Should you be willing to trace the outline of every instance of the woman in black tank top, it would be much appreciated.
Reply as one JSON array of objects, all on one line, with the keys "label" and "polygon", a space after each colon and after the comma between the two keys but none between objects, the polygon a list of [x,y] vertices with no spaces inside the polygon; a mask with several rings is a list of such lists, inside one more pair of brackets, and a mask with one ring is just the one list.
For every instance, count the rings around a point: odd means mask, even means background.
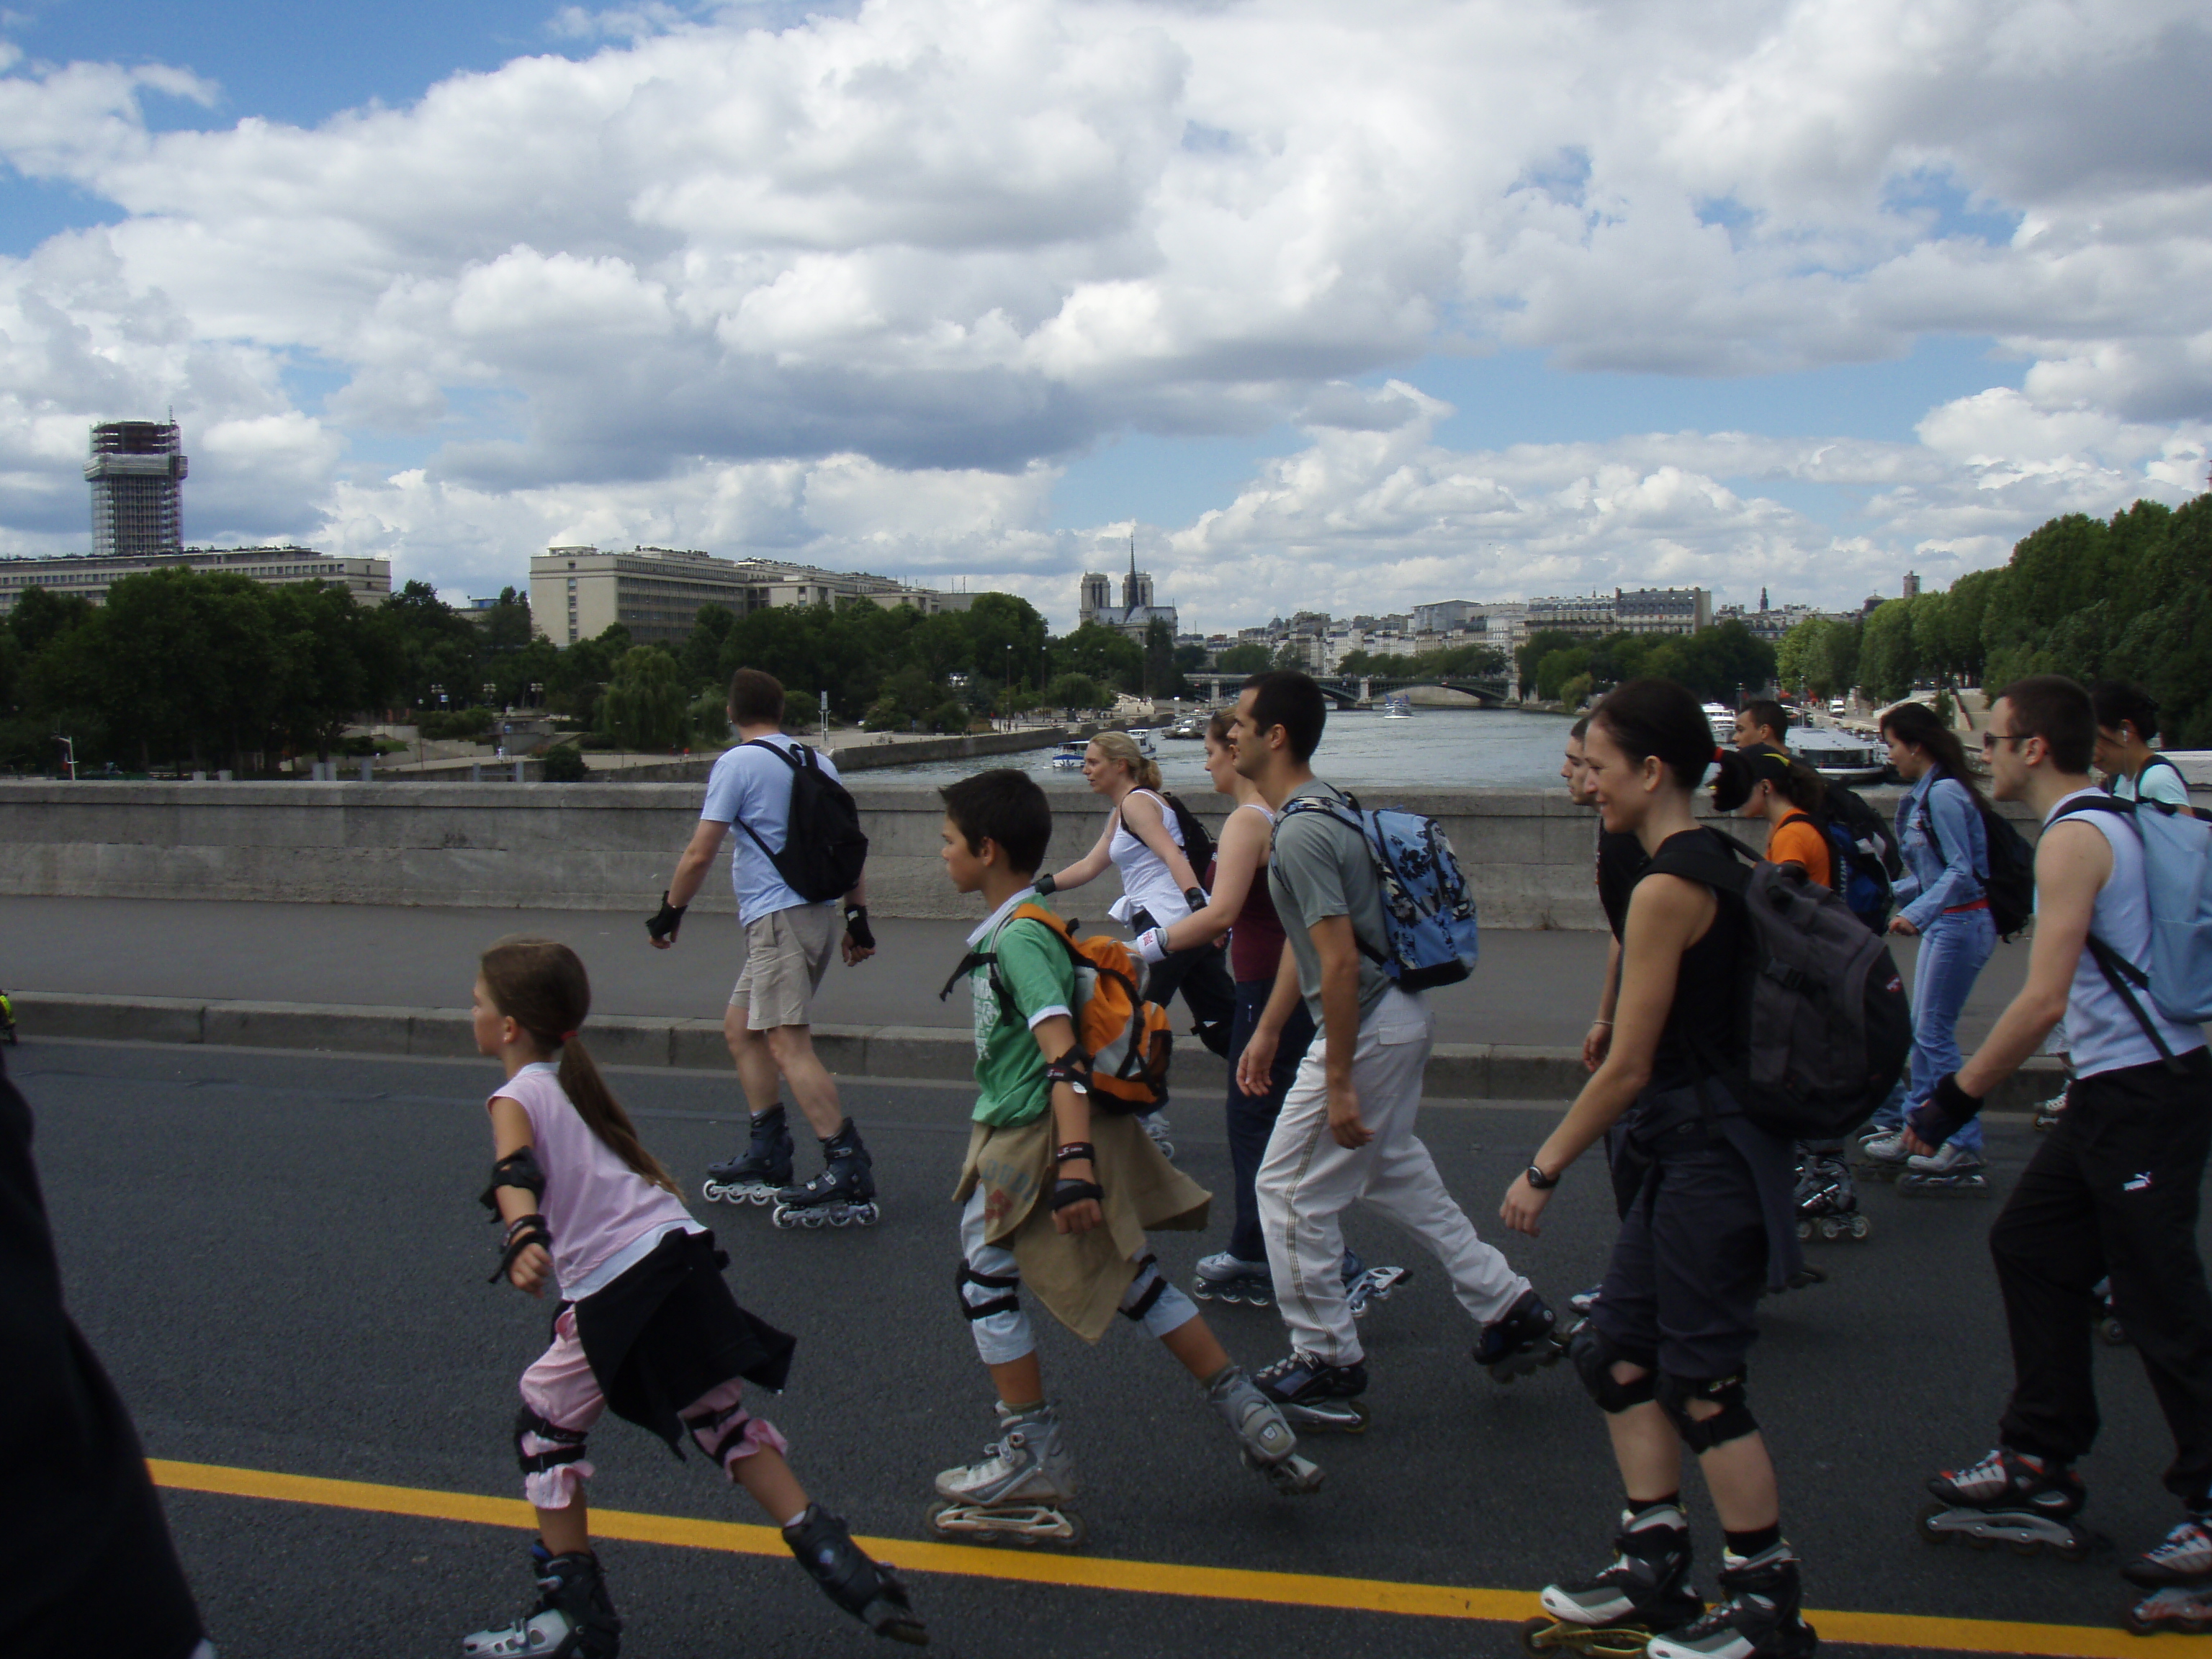
[{"label": "woman in black tank top", "polygon": [[[1745,1397],[1744,1370],[1762,1285],[1795,1267],[1790,1144],[1745,1120],[1721,1079],[1745,1057],[1735,989],[1747,940],[1741,901],[1688,874],[1735,854],[1695,820],[1692,798],[1716,751],[1698,700],[1673,682],[1650,678],[1625,684],[1599,704],[1584,739],[1589,787],[1609,832],[1634,834],[1651,860],[1629,896],[1613,1040],[1605,1060],[1507,1194],[1500,1212],[1509,1226],[1534,1235],[1551,1188],[1614,1125],[1613,1187],[1623,1224],[1598,1297],[1569,1346],[1579,1373],[1605,1413],[1628,1503],[1610,1565],[1593,1577],[1548,1586],[1542,1607],[1563,1628],[1640,1625],[1651,1631],[1650,1659],[1701,1659],[1723,1650],[1747,1659],[1804,1659],[1817,1640],[1801,1616],[1798,1559],[1781,1535],[1774,1468]],[[1689,1527],[1680,1503],[1683,1447],[1695,1454],[1725,1534],[1718,1604],[1708,1613],[1692,1582]]]}]

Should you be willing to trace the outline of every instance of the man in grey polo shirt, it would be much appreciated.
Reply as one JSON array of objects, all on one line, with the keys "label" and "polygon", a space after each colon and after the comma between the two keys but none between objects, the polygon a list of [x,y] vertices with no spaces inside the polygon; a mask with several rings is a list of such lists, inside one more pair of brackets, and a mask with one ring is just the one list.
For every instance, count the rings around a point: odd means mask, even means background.
[{"label": "man in grey polo shirt", "polygon": [[[809,902],[790,886],[774,860],[787,843],[795,770],[772,747],[799,759],[798,741],[781,735],[784,690],[774,676],[742,668],[732,678],[728,709],[740,741],[719,757],[712,771],[699,823],[677,867],[659,917],[647,926],[656,949],[673,945],[683,912],[702,884],[726,834],[736,826],[732,868],[747,955],[725,1015],[725,1033],[751,1115],[750,1145],[732,1160],[709,1167],[708,1199],[775,1204],[778,1225],[870,1224],[876,1218],[871,1160],[854,1124],[843,1113],[836,1082],[811,1042],[811,1003],[836,951],[853,966],[872,956],[875,944],[866,917],[865,876],[842,901]],[[823,1146],[824,1170],[804,1187],[793,1187],[793,1143],[779,1096],[785,1082]],[[824,756],[813,762],[834,781],[836,769]]]},{"label": "man in grey polo shirt", "polygon": [[[1357,1199],[1375,1206],[1424,1243],[1446,1272],[1461,1304],[1482,1328],[1474,1358],[1501,1381],[1558,1358],[1551,1310],[1496,1248],[1485,1244],[1446,1188],[1414,1129],[1435,1021],[1422,996],[1401,989],[1382,963],[1388,950],[1381,888],[1365,836],[1345,797],[1315,778],[1309,762],[1326,723],[1326,702],[1315,682],[1296,671],[1273,671],[1246,682],[1232,729],[1237,769],[1276,811],[1270,890],[1288,940],[1275,990],[1238,1066],[1238,1085],[1250,1093],[1264,1091],[1284,1020],[1302,994],[1320,1030],[1286,1097],[1256,1180],[1256,1194],[1276,1297],[1292,1340],[1291,1356],[1255,1376],[1259,1386],[1307,1425],[1349,1427],[1366,1380],[1363,1351],[1340,1273],[1342,1212]],[[1322,810],[1285,810],[1310,797]]]}]

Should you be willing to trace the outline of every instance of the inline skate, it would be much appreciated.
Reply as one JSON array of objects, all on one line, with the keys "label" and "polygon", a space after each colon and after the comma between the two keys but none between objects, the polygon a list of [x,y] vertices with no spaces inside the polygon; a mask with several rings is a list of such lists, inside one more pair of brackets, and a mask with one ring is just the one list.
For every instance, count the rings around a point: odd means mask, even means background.
[{"label": "inline skate", "polygon": [[1719,1599],[1712,1609],[1681,1628],[1654,1638],[1646,1649],[1650,1659],[1805,1659],[1818,1648],[1817,1634],[1801,1615],[1802,1592],[1797,1559],[1786,1543],[1778,1543],[1749,1559],[1725,1553],[1718,1577]]},{"label": "inline skate", "polygon": [[1613,1540],[1613,1563],[1589,1579],[1549,1585],[1540,1594],[1547,1617],[1531,1620],[1521,1626],[1521,1643],[1528,1652],[1545,1655],[1563,1648],[1593,1659],[1638,1659],[1655,1635],[1687,1625],[1705,1613],[1705,1603],[1690,1585],[1691,1542],[1686,1517],[1676,1504],[1667,1504],[1623,1512]]},{"label": "inline skate", "polygon": [[799,1565],[834,1603],[864,1623],[878,1636],[915,1645],[927,1645],[925,1625],[914,1613],[903,1585],[891,1571],[866,1555],[854,1543],[844,1521],[811,1502],[800,1516],[780,1529]]},{"label": "inline skate", "polygon": [[2068,1560],[2083,1560],[2096,1545],[2095,1536],[2074,1519],[2087,1501],[2080,1477],[2069,1468],[2001,1446],[1976,1465],[1931,1477],[1927,1487],[1937,1501],[1922,1509],[1917,1522],[1923,1538],[1936,1545],[1958,1538],[1975,1548],[1986,1549],[2001,1543],[2023,1556],[2047,1550]]},{"label": "inline skate", "polygon": [[974,1542],[1079,1547],[1087,1534],[1081,1517],[1067,1507],[1078,1492],[1073,1462],[1066,1443],[1056,1407],[1042,1405],[1018,1409],[996,1403],[1000,1438],[987,1446],[981,1462],[942,1472],[934,1480],[938,1499],[927,1510],[927,1523],[933,1536]]},{"label": "inline skate", "polygon": [[1319,1491],[1323,1477],[1319,1467],[1297,1453],[1297,1439],[1280,1407],[1263,1395],[1241,1367],[1231,1364],[1205,1385],[1206,1400],[1219,1412],[1237,1441],[1244,1464],[1264,1475],[1277,1492],[1291,1496],[1310,1495]]},{"label": "inline skate", "polygon": [[1272,1276],[1267,1261],[1246,1261],[1225,1251],[1200,1259],[1192,1288],[1194,1296],[1201,1302],[1218,1301],[1231,1304],[1267,1308],[1274,1304]]},{"label": "inline skate", "polygon": [[793,1140],[787,1125],[784,1108],[781,1104],[750,1120],[749,1145],[743,1153],[730,1160],[710,1165],[702,1191],[705,1201],[765,1205],[774,1202],[782,1190],[793,1185]]},{"label": "inline skate", "polygon": [[2091,1292],[2097,1300],[2096,1328],[2100,1340],[2109,1346],[2126,1346],[2130,1341],[2126,1330],[2118,1316],[2111,1282],[2108,1277],[2099,1281]]},{"label": "inline skate", "polygon": [[1566,1348],[1557,1331],[1555,1314],[1533,1288],[1522,1292],[1504,1316],[1486,1326],[1472,1352],[1475,1363],[1487,1370],[1494,1380],[1504,1384],[1557,1362]]},{"label": "inline skate", "polygon": [[1409,1269],[1396,1266],[1384,1266],[1372,1268],[1364,1268],[1346,1281],[1347,1302],[1355,1319],[1364,1318],[1375,1305],[1389,1298],[1412,1276]]},{"label": "inline skate", "polygon": [[1981,1157],[1952,1141],[1942,1146],[1933,1156],[1914,1155],[1908,1159],[1905,1171],[1896,1177],[1897,1190],[1901,1196],[1987,1196],[1990,1186]]},{"label": "inline skate", "polygon": [[1145,1131],[1164,1158],[1172,1161],[1176,1150],[1170,1126],[1164,1109],[1142,1115],[1139,1120]]},{"label": "inline skate", "polygon": [[1864,1239],[1870,1232],[1870,1221],[1860,1210],[1849,1168],[1843,1158],[1836,1153],[1808,1152],[1802,1156],[1795,1192],[1796,1230],[1801,1242],[1817,1237],[1832,1241],[1843,1238]]},{"label": "inline skate", "polygon": [[1896,1127],[1860,1139],[1861,1160],[1853,1170],[1857,1176],[1881,1181],[1896,1182],[1905,1170],[1911,1155],[1905,1142],[1905,1131]]},{"label": "inline skate", "polygon": [[482,1630],[462,1638],[465,1659],[505,1659],[531,1655],[535,1659],[617,1659],[622,1626],[606,1589],[597,1557],[588,1551],[553,1555],[540,1540],[533,1540],[529,1553],[540,1595],[536,1605],[506,1628]]},{"label": "inline skate", "polygon": [[2033,1109],[2032,1127],[2037,1133],[2046,1133],[2056,1127],[2067,1105],[2067,1091],[2063,1088],[2057,1094],[2037,1103]]},{"label": "inline skate", "polygon": [[826,1163],[822,1172],[804,1186],[787,1187],[776,1194],[772,1218],[778,1228],[871,1226],[879,1218],[870,1157],[849,1117],[835,1135],[821,1142]]},{"label": "inline skate", "polygon": [[2122,1577],[2132,1584],[2154,1592],[2129,1610],[2125,1620],[2128,1629],[2140,1635],[2169,1630],[2193,1635],[2212,1629],[2212,1514],[2193,1514],[2175,1528],[2161,1543],[2122,1569]]},{"label": "inline skate", "polygon": [[1363,1361],[1332,1366],[1307,1352],[1297,1351],[1254,1375],[1253,1381],[1261,1393],[1280,1407],[1285,1417],[1295,1428],[1328,1432],[1359,1433],[1366,1429],[1371,1414],[1359,1396],[1364,1390],[1368,1378]]}]

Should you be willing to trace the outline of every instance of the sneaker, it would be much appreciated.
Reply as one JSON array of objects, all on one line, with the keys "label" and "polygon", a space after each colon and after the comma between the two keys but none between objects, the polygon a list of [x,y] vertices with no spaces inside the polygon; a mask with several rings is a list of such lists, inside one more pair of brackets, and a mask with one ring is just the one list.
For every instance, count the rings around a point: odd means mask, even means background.
[{"label": "sneaker", "polygon": [[2162,1542],[2121,1569],[2123,1577],[2132,1584],[2148,1589],[2200,1585],[2212,1580],[2212,1515],[2191,1515],[2176,1526]]},{"label": "sneaker", "polygon": [[1912,1174],[1937,1176],[1966,1174],[1983,1167],[1983,1161],[1978,1154],[1961,1146],[1955,1141],[1948,1141],[1932,1155],[1911,1155],[1906,1161],[1906,1167]]},{"label": "sneaker", "polygon": [[1904,1129],[1888,1129],[1861,1142],[1862,1153],[1869,1162],[1903,1166],[1911,1156],[1905,1145]]}]

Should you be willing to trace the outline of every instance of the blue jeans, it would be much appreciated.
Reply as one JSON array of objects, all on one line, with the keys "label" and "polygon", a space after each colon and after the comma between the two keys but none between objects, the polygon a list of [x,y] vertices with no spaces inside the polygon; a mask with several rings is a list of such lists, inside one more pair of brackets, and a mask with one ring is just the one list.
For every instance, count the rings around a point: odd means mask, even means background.
[{"label": "blue jeans", "polygon": [[1234,1188],[1234,1221],[1228,1248],[1231,1255],[1243,1261],[1265,1262],[1267,1259],[1255,1194],[1255,1178],[1287,1092],[1315,1034],[1315,1025],[1301,997],[1286,1022],[1272,1070],[1268,1093],[1260,1097],[1245,1096],[1236,1085],[1236,1069],[1274,987],[1273,980],[1237,982],[1228,1054],[1230,1074],[1226,1103],[1226,1123]]},{"label": "blue jeans", "polygon": [[[1927,1101],[1940,1079],[1956,1071],[1963,1060],[1955,1034],[1965,1001],[1996,945],[1994,922],[1989,909],[1942,914],[1921,936],[1912,988],[1914,1039],[1908,1078],[1875,1114],[1875,1121],[1887,1127],[1899,1127],[1906,1113]],[[1980,1157],[1984,1144],[1983,1125],[1976,1117],[1952,1138],[1964,1151]]]}]

